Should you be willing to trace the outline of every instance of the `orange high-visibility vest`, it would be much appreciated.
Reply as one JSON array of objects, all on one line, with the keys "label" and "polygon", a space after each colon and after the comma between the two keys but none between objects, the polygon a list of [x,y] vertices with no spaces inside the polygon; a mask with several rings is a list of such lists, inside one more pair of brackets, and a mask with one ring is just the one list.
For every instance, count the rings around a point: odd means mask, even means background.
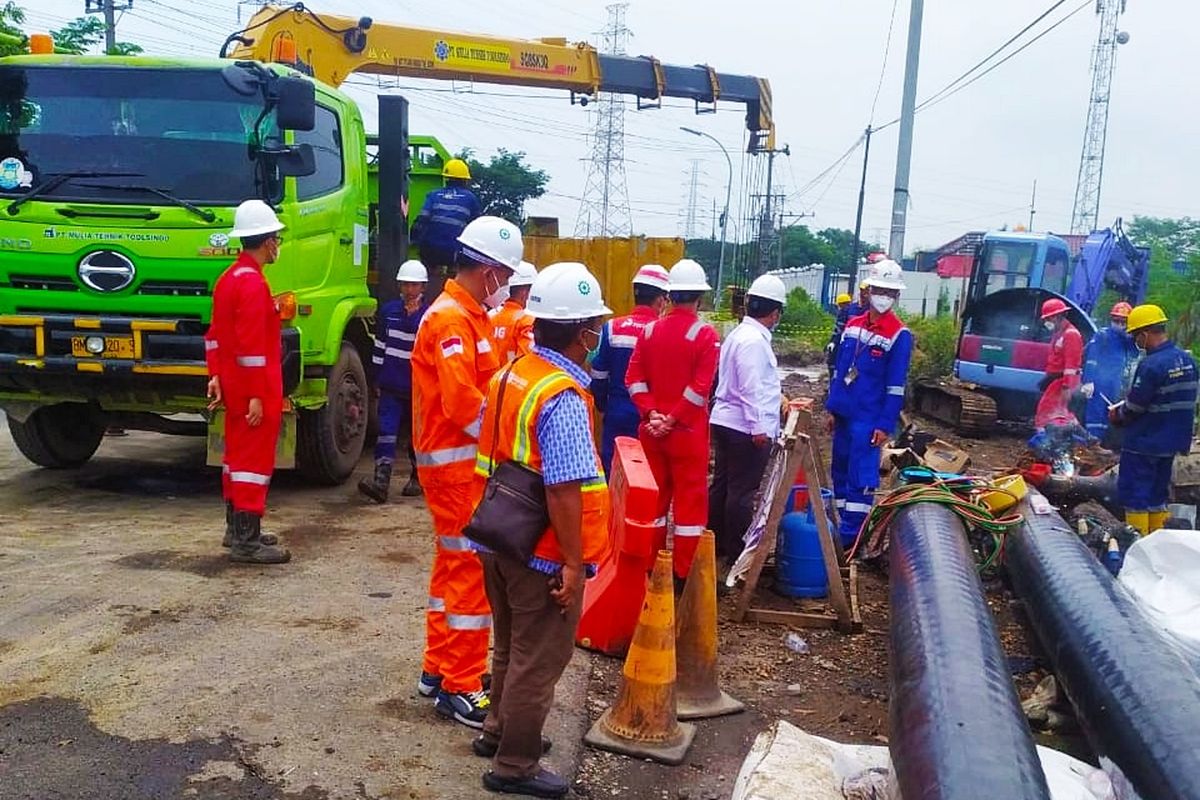
[{"label": "orange high-visibility vest", "polygon": [[501,365],[491,340],[491,325],[484,307],[452,278],[446,282],[444,291],[426,312],[419,327],[411,358],[413,390],[414,426],[413,438],[417,465],[422,483],[471,483],[479,433],[479,416],[486,386]]},{"label": "orange high-visibility vest", "polygon": [[506,364],[517,357],[529,353],[534,343],[533,334],[533,319],[519,303],[508,299],[504,304],[490,313],[493,329],[493,342],[497,349],[501,364]]},{"label": "orange high-visibility vest", "polygon": [[[532,352],[517,360],[508,374],[494,453],[495,465],[514,460],[540,473],[542,462],[536,431],[538,417],[547,402],[563,392],[574,391],[585,401],[594,426],[595,416],[592,398],[569,374]],[[594,442],[590,442],[596,461],[597,477],[582,482],[583,515],[581,531],[583,563],[600,564],[607,556],[610,548],[608,522],[610,500],[603,467]],[[492,469],[493,436],[496,430],[497,397],[503,372],[489,386],[476,466],[476,497],[482,497],[483,487]],[[553,529],[548,527],[535,547],[534,556],[559,563],[564,561]]]}]

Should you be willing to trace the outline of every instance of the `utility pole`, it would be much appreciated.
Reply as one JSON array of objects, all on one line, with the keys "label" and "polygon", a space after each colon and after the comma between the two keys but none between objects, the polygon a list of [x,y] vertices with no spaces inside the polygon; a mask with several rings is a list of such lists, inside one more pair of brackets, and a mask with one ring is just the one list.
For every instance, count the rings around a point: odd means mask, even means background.
[{"label": "utility pole", "polygon": [[116,48],[116,12],[128,10],[133,7],[133,0],[85,0],[85,14],[103,14],[105,21],[105,53],[113,53]]},{"label": "utility pole", "polygon": [[773,243],[775,220],[772,207],[773,167],[776,155],[782,154],[790,157],[790,148],[786,145],[781,149],[766,150],[768,158],[767,181],[763,208],[760,218],[758,248],[758,265],[755,277],[767,271],[770,259],[770,250]]},{"label": "utility pole", "polygon": [[854,238],[852,244],[852,255],[848,270],[848,294],[855,295],[855,284],[857,277],[862,224],[865,201],[865,191],[869,158],[870,141],[873,130],[869,124],[864,133],[865,142],[863,162],[854,233]]},{"label": "utility pole", "polygon": [[1036,193],[1037,181],[1035,178],[1033,182],[1031,199],[1029,211],[1029,218],[1028,231],[1033,232],[1034,228],[1034,217],[1036,213]]},{"label": "utility pole", "polygon": [[890,238],[888,252],[889,257],[898,262],[902,260],[903,254],[909,193],[909,182],[920,48],[923,11],[923,0],[912,0],[909,24],[907,53],[900,122]]}]

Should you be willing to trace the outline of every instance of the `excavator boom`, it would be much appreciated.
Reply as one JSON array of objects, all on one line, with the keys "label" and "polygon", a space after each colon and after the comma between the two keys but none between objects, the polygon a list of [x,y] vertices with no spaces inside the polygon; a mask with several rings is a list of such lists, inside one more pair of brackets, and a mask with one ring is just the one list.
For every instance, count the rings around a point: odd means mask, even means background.
[{"label": "excavator boom", "polygon": [[654,58],[603,54],[587,43],[570,43],[561,38],[526,40],[408,27],[376,22],[366,17],[360,19],[315,13],[300,3],[285,7],[267,6],[257,12],[244,29],[230,36],[221,54],[230,58],[289,63],[331,86],[341,85],[353,72],[444,80],[462,80],[566,90],[583,98],[584,103],[602,91],[637,96],[640,108],[656,108],[664,97],[692,98],[698,112],[711,110],[719,100],[745,104],[750,153],[775,147],[769,82],[757,77],[719,73],[707,65],[683,66],[663,64]]}]

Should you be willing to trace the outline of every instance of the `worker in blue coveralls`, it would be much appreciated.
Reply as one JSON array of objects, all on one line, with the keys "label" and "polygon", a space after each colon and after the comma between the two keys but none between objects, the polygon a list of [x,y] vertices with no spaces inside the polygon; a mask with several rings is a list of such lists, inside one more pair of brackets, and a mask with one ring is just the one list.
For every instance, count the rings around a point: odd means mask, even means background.
[{"label": "worker in blue coveralls", "polygon": [[388,496],[396,448],[401,428],[407,433],[410,470],[409,480],[402,490],[404,496],[419,496],[422,492],[415,464],[415,455],[412,443],[412,396],[411,355],[419,325],[429,305],[423,298],[428,278],[427,268],[419,261],[410,259],[402,264],[397,274],[400,297],[383,304],[379,311],[372,363],[372,372],[378,394],[378,411],[379,429],[374,453],[375,469],[373,478],[363,478],[358,485],[359,491],[376,503],[386,503]]},{"label": "worker in blue coveralls", "polygon": [[[826,362],[831,379],[836,365],[838,346],[849,320],[867,312],[869,308],[869,297],[865,281],[859,283],[857,300],[851,301],[848,295],[844,294],[838,296],[838,312],[835,318],[834,328],[826,348]],[[846,304],[840,302],[842,298],[846,298]]]},{"label": "worker in blue coveralls", "polygon": [[911,333],[892,310],[905,286],[901,268],[895,261],[883,260],[874,264],[866,280],[869,297],[869,311],[849,320],[840,342],[826,406],[832,417],[833,438],[831,468],[835,500],[840,516],[840,533],[844,545],[849,547],[857,537],[872,507],[874,490],[878,487],[882,445],[888,441],[897,426],[902,408],[913,341]]},{"label": "worker in blue coveralls", "polygon": [[1109,410],[1110,423],[1124,428],[1124,442],[1120,460],[1117,491],[1128,524],[1144,535],[1160,529],[1166,521],[1174,458],[1176,454],[1187,454],[1191,449],[1198,391],[1197,365],[1190,354],[1173,343],[1166,333],[1167,316],[1158,305],[1139,305],[1129,313],[1128,332],[1146,354],[1139,364],[1128,396]]},{"label": "worker in blue coveralls", "polygon": [[445,163],[442,174],[446,185],[427,194],[422,208],[412,226],[411,239],[418,245],[420,259],[427,268],[442,269],[452,267],[459,248],[458,239],[466,225],[482,213],[481,203],[469,187],[471,179],[469,167],[462,159],[454,158]]},{"label": "worker in blue coveralls", "polygon": [[1122,301],[1114,304],[1110,312],[1110,327],[1097,331],[1086,347],[1080,392],[1087,400],[1084,413],[1085,425],[1090,435],[1102,441],[1107,448],[1120,450],[1120,429],[1109,427],[1108,408],[1123,399],[1132,379],[1132,374],[1139,357],[1137,346],[1127,331],[1127,319],[1131,310],[1130,304]]},{"label": "worker in blue coveralls", "polygon": [[636,343],[646,325],[658,319],[667,305],[669,275],[665,268],[656,264],[647,264],[639,269],[632,280],[635,306],[629,315],[614,318],[603,325],[597,352],[591,361],[591,389],[596,407],[603,415],[603,425],[601,438],[601,459],[607,475],[610,471],[616,436],[638,437],[638,427],[641,421],[640,414],[630,398],[625,383],[626,371]]}]

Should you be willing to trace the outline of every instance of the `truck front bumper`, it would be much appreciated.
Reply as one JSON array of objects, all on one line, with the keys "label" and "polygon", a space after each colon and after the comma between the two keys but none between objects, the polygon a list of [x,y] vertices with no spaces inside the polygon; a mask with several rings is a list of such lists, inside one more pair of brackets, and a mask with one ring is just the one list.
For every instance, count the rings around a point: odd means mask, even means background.
[{"label": "truck front bumper", "polygon": [[[0,399],[35,400],[43,402],[112,400],[123,405],[164,405],[164,411],[187,407],[203,408],[207,379],[204,344],[205,327],[198,321],[95,316],[22,314],[0,316]],[[284,327],[281,338],[284,396],[291,394],[299,384],[302,372],[299,330]]]}]

